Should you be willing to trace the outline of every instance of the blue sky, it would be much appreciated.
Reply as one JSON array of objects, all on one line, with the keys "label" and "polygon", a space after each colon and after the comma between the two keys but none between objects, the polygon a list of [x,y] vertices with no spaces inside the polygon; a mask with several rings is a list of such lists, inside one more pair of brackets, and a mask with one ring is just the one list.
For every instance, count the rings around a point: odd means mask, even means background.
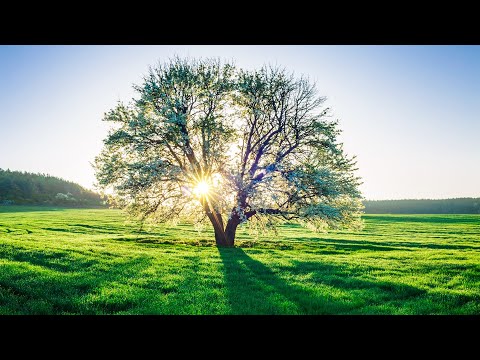
[{"label": "blue sky", "polygon": [[91,188],[95,181],[94,172],[90,164],[101,149],[108,127],[101,121],[103,114],[116,104],[117,100],[127,101],[135,95],[131,85],[140,82],[149,66],[175,55],[217,57],[232,60],[241,67],[253,68],[268,63],[277,64],[315,80],[320,93],[328,97],[327,104],[339,120],[346,152],[357,155],[359,172],[364,182],[361,189],[366,199],[480,197],[480,46],[354,46],[0,46],[0,168],[46,173],[74,181]]}]

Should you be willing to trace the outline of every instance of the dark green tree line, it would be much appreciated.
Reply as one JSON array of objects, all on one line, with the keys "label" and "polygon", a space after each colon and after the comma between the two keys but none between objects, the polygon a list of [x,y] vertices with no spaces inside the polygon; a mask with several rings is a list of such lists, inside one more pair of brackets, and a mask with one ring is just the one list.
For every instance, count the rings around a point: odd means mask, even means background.
[{"label": "dark green tree line", "polygon": [[452,214],[480,214],[480,198],[455,198],[453,199],[439,199],[435,200],[427,199],[384,200],[370,201],[364,201],[365,209],[365,213],[376,214]]},{"label": "dark green tree line", "polygon": [[100,195],[77,184],[66,180],[45,174],[38,174],[26,172],[5,170],[0,169],[0,205],[14,204],[19,205],[50,205],[76,207],[96,207],[104,205]]}]

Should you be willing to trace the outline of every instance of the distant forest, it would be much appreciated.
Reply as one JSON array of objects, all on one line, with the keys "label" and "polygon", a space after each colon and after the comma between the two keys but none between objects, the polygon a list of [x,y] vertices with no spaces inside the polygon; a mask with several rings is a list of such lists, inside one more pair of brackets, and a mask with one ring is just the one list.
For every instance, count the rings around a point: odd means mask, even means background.
[{"label": "distant forest", "polygon": [[[103,198],[98,194],[70,181],[44,174],[5,170],[0,169],[0,205],[38,205],[72,207],[107,207]],[[455,199],[431,200],[364,200],[365,214],[480,214],[480,198],[457,198]]]},{"label": "distant forest", "polygon": [[480,198],[456,198],[452,199],[430,200],[392,200],[364,201],[365,209],[365,213],[370,214],[453,214],[480,214]]},{"label": "distant forest", "polygon": [[14,171],[0,169],[0,205],[41,205],[71,207],[105,207],[104,202],[99,194],[84,188],[76,183],[52,176],[44,174],[38,174],[26,172]]}]

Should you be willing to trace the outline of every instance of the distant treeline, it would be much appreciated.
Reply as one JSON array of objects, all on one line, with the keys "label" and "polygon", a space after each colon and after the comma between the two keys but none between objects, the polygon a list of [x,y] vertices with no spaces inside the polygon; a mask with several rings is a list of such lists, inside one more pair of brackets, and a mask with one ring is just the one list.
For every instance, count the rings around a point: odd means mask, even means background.
[{"label": "distant treeline", "polygon": [[63,179],[48,175],[6,170],[0,169],[0,205],[43,205],[73,207],[101,207],[105,206],[103,201],[100,195],[92,191],[88,190],[77,184]]},{"label": "distant treeline", "polygon": [[392,200],[364,201],[365,209],[365,213],[370,214],[445,214],[480,214],[480,198],[456,198],[452,199],[430,200]]},{"label": "distant treeline", "polygon": [[[25,172],[5,170],[0,169],[0,205],[43,205],[73,207],[106,207],[105,201],[100,195],[73,182],[45,174],[40,174]],[[454,199],[430,200],[364,200],[365,214],[480,214],[480,198],[456,198]]]}]

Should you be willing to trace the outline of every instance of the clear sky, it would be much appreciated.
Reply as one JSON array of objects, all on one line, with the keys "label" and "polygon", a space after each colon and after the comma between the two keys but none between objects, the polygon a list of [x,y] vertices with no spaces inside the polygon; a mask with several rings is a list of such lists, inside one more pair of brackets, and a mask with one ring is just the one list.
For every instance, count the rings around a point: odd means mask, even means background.
[{"label": "clear sky", "polygon": [[480,197],[480,46],[354,46],[0,46],[0,168],[46,173],[77,182],[92,189],[95,179],[91,163],[100,150],[107,131],[107,125],[101,121],[103,114],[116,104],[117,100],[127,101],[135,95],[131,84],[139,83],[149,66],[175,55],[214,57],[232,60],[241,67],[258,67],[267,63],[277,64],[315,80],[320,93],[328,98],[327,105],[331,107],[343,131],[341,139],[348,154],[357,155],[359,174],[363,179],[362,192],[367,199]]}]

